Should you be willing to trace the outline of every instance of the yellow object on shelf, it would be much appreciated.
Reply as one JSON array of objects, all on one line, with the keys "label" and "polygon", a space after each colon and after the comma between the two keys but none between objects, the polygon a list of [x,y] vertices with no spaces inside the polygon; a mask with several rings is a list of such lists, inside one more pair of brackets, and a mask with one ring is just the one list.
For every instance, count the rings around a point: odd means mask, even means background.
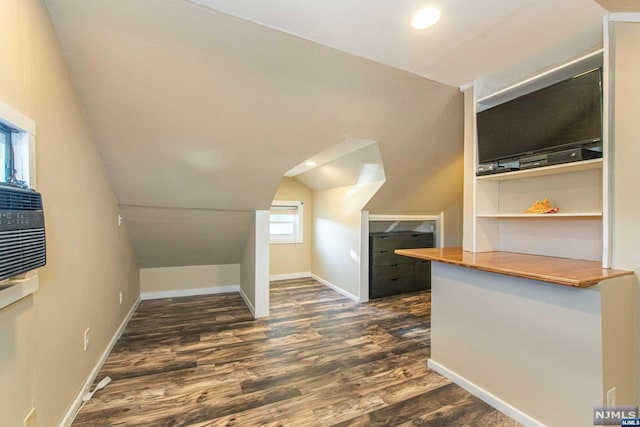
[{"label": "yellow object on shelf", "polygon": [[537,201],[523,213],[530,214],[535,214],[556,213],[560,210],[558,209],[560,208],[552,206],[547,198],[541,201]]}]

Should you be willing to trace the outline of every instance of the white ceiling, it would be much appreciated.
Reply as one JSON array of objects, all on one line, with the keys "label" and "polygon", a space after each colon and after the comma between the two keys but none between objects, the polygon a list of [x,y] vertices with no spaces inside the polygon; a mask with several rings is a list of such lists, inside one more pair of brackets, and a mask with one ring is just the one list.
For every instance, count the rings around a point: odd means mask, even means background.
[{"label": "white ceiling", "polygon": [[[458,86],[510,67],[530,57],[539,55],[556,45],[560,39],[571,41],[573,51],[585,50],[600,43],[601,20],[606,11],[594,0],[322,0],[190,0],[195,3],[349,53],[450,85]],[[437,4],[442,9],[442,18],[436,26],[426,30],[413,30],[409,24],[412,14],[423,6]]]}]

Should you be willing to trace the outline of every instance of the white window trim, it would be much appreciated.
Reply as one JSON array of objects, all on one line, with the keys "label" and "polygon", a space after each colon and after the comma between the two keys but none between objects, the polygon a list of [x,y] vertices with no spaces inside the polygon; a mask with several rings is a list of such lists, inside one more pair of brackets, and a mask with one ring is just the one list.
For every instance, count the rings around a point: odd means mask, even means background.
[{"label": "white window trim", "polygon": [[[22,150],[28,149],[28,185],[32,188],[37,188],[36,177],[36,169],[35,165],[36,159],[36,122],[4,102],[0,101],[0,122],[9,127],[17,130],[17,142]],[[24,274],[23,278],[8,279],[4,281],[0,282],[0,309],[10,305],[17,301],[34,293],[39,289],[39,278],[37,274],[37,269]]]},{"label": "white window trim", "polygon": [[298,223],[296,229],[296,236],[293,238],[278,238],[270,235],[270,244],[296,244],[303,243],[304,215],[304,201],[292,201],[274,200],[271,204],[271,206],[295,206],[297,209],[298,215]]},{"label": "white window trim", "polygon": [[[16,135],[17,140],[13,142],[18,144],[21,150],[28,151],[28,175],[25,180],[30,188],[37,188],[36,181],[36,160],[35,156],[36,148],[36,126],[35,121],[23,114],[4,102],[0,101],[0,121],[8,127],[18,130]],[[22,166],[26,167],[27,163]]]}]

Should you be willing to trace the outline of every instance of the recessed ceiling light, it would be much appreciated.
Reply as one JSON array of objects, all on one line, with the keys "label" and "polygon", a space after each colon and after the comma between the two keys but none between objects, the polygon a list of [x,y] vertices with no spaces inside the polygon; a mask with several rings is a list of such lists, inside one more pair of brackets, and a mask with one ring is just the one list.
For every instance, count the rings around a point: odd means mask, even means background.
[{"label": "recessed ceiling light", "polygon": [[430,27],[436,24],[440,18],[440,10],[435,7],[429,7],[422,9],[415,13],[411,21],[412,25],[415,29],[425,29]]},{"label": "recessed ceiling light", "polygon": [[306,163],[305,161],[305,166],[316,166],[316,162],[314,161],[307,161]]}]

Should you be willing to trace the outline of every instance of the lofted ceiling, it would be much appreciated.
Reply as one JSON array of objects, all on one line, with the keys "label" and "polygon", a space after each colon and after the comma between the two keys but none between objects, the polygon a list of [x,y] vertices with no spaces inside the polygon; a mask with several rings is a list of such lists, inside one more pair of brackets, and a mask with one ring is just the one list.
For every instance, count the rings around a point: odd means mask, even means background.
[{"label": "lofted ceiling", "polygon": [[[377,141],[385,162],[387,194],[380,196],[378,204],[388,209],[405,210],[393,200],[410,191],[462,155],[462,96],[457,89],[206,8],[186,0],[46,0],[75,87],[111,181],[116,198],[142,267],[237,263],[247,240],[253,210],[267,209],[285,172],[326,148],[349,138]],[[440,212],[454,198],[461,196],[461,170],[450,170],[450,178],[439,194],[417,199],[409,208],[424,212]],[[432,167],[423,168],[424,158],[432,159]]]},{"label": "lofted ceiling", "polygon": [[[427,32],[417,33],[408,27],[409,14],[424,2],[404,0],[351,0],[347,1],[265,0],[46,0],[73,81],[142,267],[239,263],[255,210],[267,209],[285,172],[344,140],[365,142],[359,155],[373,165],[383,162],[385,183],[365,208],[374,213],[435,214],[460,200],[462,193],[463,105],[458,85],[512,66],[531,56],[538,56],[559,43],[568,41],[572,55],[600,44],[600,21],[605,9],[591,0],[440,0],[443,20]],[[334,184],[320,182],[320,170],[301,173],[318,189]],[[360,175],[346,174],[334,182],[357,181]],[[325,166],[354,164],[348,158]]]},{"label": "lofted ceiling", "polygon": [[[458,86],[509,67],[531,56],[537,55],[552,47],[560,40],[573,40],[573,45],[581,50],[599,44],[602,18],[606,11],[593,0],[351,0],[242,0],[190,0],[196,3],[342,51],[346,52],[447,84]],[[409,24],[413,13],[426,5],[437,5],[441,10],[441,20],[434,27],[424,30],[414,30]],[[631,3],[637,0],[600,0]]]}]

